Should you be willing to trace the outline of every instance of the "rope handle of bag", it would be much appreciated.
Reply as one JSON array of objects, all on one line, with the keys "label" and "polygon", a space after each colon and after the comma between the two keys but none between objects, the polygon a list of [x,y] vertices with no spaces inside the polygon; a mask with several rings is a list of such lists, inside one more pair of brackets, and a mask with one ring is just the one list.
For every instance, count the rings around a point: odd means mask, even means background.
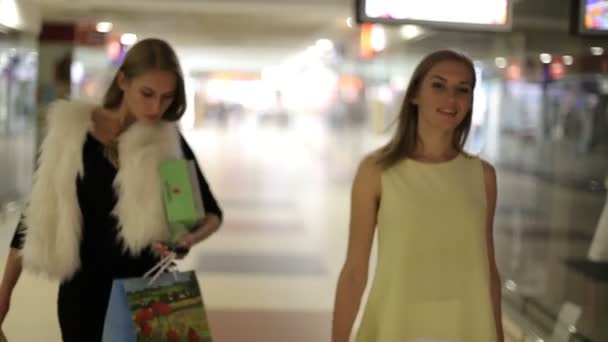
[{"label": "rope handle of bag", "polygon": [[[160,276],[163,273],[172,265],[177,256],[176,252],[170,252],[153,267],[149,270],[143,276],[144,279],[152,277],[151,278],[147,285],[149,286],[153,284]],[[176,280],[177,280],[176,270],[174,268],[171,272]]]}]

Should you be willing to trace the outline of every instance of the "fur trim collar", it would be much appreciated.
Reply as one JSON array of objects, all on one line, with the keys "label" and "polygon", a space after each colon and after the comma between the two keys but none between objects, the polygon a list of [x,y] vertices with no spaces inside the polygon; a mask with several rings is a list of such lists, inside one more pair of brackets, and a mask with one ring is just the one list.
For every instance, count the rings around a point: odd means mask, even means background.
[{"label": "fur trim collar", "polygon": [[[76,178],[84,176],[82,157],[83,147],[87,134],[93,128],[92,115],[95,105],[71,101],[58,101],[52,105],[48,113],[48,130],[41,146],[38,168],[34,176],[34,182],[28,205],[25,212],[26,238],[22,254],[25,268],[53,279],[69,280],[80,267],[80,244],[82,232],[82,218],[77,197]],[[113,213],[118,220],[119,238],[124,250],[136,256],[153,241],[165,239],[168,233],[159,180],[159,165],[161,161],[182,157],[176,124],[163,122],[159,124],[135,123],[119,137],[118,147],[120,168],[113,183],[118,199]]]}]

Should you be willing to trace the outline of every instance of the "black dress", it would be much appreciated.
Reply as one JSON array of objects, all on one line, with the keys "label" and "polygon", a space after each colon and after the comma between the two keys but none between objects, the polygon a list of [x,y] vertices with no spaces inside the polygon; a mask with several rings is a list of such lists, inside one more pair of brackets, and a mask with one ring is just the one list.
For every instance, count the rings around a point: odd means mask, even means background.
[{"label": "black dress", "polygon": [[[117,200],[112,183],[117,173],[116,169],[104,156],[103,145],[90,134],[88,134],[83,149],[84,177],[77,179],[77,196],[82,215],[82,234],[80,246],[81,266],[72,279],[63,282],[59,287],[58,300],[58,314],[63,342],[101,341],[104,321],[113,279],[142,276],[160,260],[149,247],[136,257],[124,252],[118,237],[117,220],[111,213]],[[222,218],[222,213],[200,169],[196,167],[206,213],[215,214]],[[11,242],[11,247],[21,249],[24,243],[26,227],[20,223]],[[184,158],[195,159],[194,154],[184,139],[180,136]]]}]

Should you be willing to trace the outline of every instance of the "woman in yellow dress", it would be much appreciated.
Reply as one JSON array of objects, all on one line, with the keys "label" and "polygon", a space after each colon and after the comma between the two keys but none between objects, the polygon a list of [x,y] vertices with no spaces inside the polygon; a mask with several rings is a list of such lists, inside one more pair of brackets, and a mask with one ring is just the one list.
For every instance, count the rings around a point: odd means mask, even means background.
[{"label": "woman in yellow dress", "polygon": [[494,256],[492,230],[496,199],[496,175],[494,167],[477,157],[466,154],[463,149],[472,120],[473,91],[476,83],[475,69],[470,59],[456,52],[446,50],[433,53],[422,60],[414,72],[406,92],[395,135],[385,146],[365,157],[358,169],[352,188],[350,227],[347,255],[337,285],[332,336],[333,342],[348,342],[368,279],[369,260],[374,235],[377,228],[378,255],[375,275],[356,338],[358,342],[504,342],[501,320],[501,286]]}]

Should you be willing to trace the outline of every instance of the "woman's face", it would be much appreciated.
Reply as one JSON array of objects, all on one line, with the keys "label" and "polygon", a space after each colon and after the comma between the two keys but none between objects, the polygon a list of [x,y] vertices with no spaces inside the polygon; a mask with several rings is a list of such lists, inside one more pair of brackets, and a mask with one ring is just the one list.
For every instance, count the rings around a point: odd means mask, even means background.
[{"label": "woman's face", "polygon": [[131,79],[126,79],[123,73],[119,74],[119,85],[124,93],[123,101],[124,101],[128,111],[136,120],[151,123],[157,122],[161,120],[163,115],[171,105],[175,98],[177,78],[175,74],[169,71],[157,70],[151,70]]},{"label": "woman's face", "polygon": [[414,98],[413,103],[418,106],[419,125],[423,125],[429,128],[445,131],[453,131],[465,118],[472,108],[473,92],[473,76],[468,66],[460,61],[441,61],[432,67],[422,80],[418,93]]}]

